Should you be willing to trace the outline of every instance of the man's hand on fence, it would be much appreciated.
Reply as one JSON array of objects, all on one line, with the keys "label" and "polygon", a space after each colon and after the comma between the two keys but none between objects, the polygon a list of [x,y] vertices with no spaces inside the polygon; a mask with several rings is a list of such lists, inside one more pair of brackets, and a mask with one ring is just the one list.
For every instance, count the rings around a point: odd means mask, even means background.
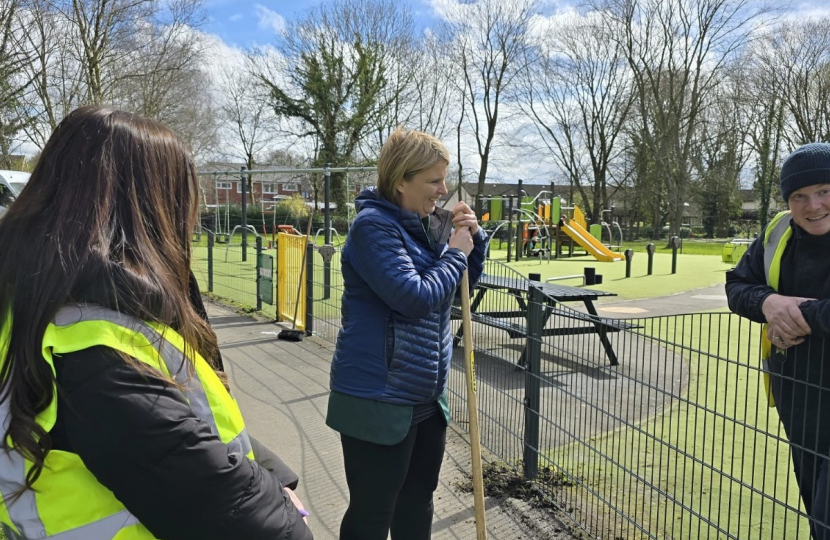
[{"label": "man's hand on fence", "polygon": [[786,296],[778,294],[774,294],[767,297],[762,305],[762,310],[768,323],[768,337],[774,346],[783,349],[800,343],[804,341],[803,337],[811,333],[811,329],[799,308],[800,304],[811,299],[807,298]]}]

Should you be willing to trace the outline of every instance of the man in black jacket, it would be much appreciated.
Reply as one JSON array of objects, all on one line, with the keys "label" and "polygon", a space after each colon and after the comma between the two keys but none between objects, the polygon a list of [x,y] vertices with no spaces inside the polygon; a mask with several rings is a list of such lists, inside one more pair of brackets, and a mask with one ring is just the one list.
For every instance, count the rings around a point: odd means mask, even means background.
[{"label": "man in black jacket", "polygon": [[764,342],[764,372],[769,381],[768,396],[777,409],[791,446],[793,465],[802,500],[810,519],[812,538],[830,540],[830,339],[830,281],[830,143],[813,143],[801,147],[791,154],[782,166],[780,181],[782,195],[790,210],[777,215],[750,247],[735,269],[727,273],[726,289],[730,310],[757,322],[766,323]]}]

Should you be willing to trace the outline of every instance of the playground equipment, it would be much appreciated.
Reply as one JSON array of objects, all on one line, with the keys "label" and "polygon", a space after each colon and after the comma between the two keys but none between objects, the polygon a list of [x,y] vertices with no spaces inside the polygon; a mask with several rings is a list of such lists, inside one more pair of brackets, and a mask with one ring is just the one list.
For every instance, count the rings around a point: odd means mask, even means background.
[{"label": "playground equipment", "polygon": [[[342,241],[340,236],[336,229],[330,226],[329,231],[330,235],[333,232],[337,239],[338,245],[342,245]],[[314,243],[316,246],[318,242],[318,238],[321,233],[325,232],[325,228],[321,228],[316,231],[314,238]]]},{"label": "playground equipment", "polygon": [[268,236],[266,225],[266,210],[271,210],[271,234],[267,249],[273,249],[277,244],[277,233],[276,212],[279,201],[287,197],[284,196],[276,195],[272,195],[269,199],[270,206],[266,209],[265,202],[266,200],[264,187],[260,191],[261,195],[260,202],[260,211],[261,217],[263,238]]},{"label": "playground equipment", "polygon": [[[526,218],[526,221],[517,221],[517,223],[522,223],[522,250],[525,256],[530,256],[550,259],[551,245],[551,231],[544,219],[537,213],[521,208],[513,208],[512,212]],[[491,238],[497,238],[499,233],[510,221],[502,221],[490,235]]]},{"label": "playground equipment", "polygon": [[[622,249],[623,239],[623,235],[622,230],[618,222],[609,223],[602,220],[600,224],[603,230],[607,232],[608,242],[606,245],[612,251],[616,250],[618,251]],[[617,231],[618,241],[615,245],[614,241],[614,232]]]},{"label": "playground equipment", "polygon": [[[253,233],[255,238],[260,236],[256,229],[253,225],[247,225],[243,226],[237,224],[229,235],[227,241],[225,255],[225,262],[229,261],[228,260],[228,252],[230,247],[232,243],[232,239],[237,230],[245,230],[249,231]],[[242,243],[240,242],[239,246],[242,246]]]},{"label": "playground equipment", "polygon": [[[497,226],[490,234],[490,238],[504,240],[499,234],[506,225],[508,229],[507,237],[509,253],[512,253],[515,239],[517,259],[521,256],[544,258],[550,260],[553,244],[553,231],[558,214],[559,199],[555,199],[555,216],[551,216],[552,208],[552,202],[541,197],[550,192],[540,192],[535,198],[523,197],[520,203],[517,195],[492,196],[480,198],[481,202],[487,207],[481,221],[495,221],[499,222]],[[516,226],[515,232],[512,226],[515,222]]]},{"label": "playground equipment", "polygon": [[[614,221],[610,222],[605,221],[604,216],[607,214],[611,215],[613,211],[613,208],[602,210],[601,215],[600,225],[603,231],[607,232],[608,243],[604,245],[613,251],[618,251],[622,250],[623,240],[623,235],[622,230],[618,222]],[[618,232],[618,242],[614,244],[614,232]],[[602,234],[594,235],[602,242]]]},{"label": "playground equipment", "polygon": [[724,244],[722,251],[722,258],[723,262],[729,262],[727,263],[737,264],[746,251],[749,246],[754,240],[749,239],[734,239],[729,242]]},{"label": "playground equipment", "polygon": [[619,261],[624,260],[623,254],[613,252],[603,244],[593,235],[575,220],[564,216],[560,218],[560,228],[590,254],[600,261],[607,262]]},{"label": "playground equipment", "polygon": [[[214,203],[206,205],[208,209],[212,209],[214,213],[215,238],[217,243],[227,243],[230,239],[230,195],[229,197],[230,183],[226,180],[222,180],[214,179]],[[220,188],[220,183],[224,186]],[[221,192],[224,196],[220,197]],[[224,198],[224,201],[219,200]]]},{"label": "playground equipment", "polygon": [[[582,210],[576,205],[570,207],[562,206],[562,201],[550,191],[541,191],[534,198],[522,197],[520,204],[516,195],[483,198],[487,208],[482,221],[501,221],[491,234],[491,238],[498,238],[498,234],[506,224],[510,229],[514,215],[518,229],[515,237],[521,248],[519,252],[527,256],[545,257],[549,260],[552,251],[558,258],[561,246],[565,243],[570,246],[569,253],[573,254],[573,245],[576,244],[598,260],[608,262],[625,260],[623,255],[612,250],[621,249],[623,240],[622,229],[617,222],[608,223],[603,221],[589,226]],[[608,245],[602,243],[603,229],[607,231]],[[619,242],[614,245],[614,229],[618,234]]]}]

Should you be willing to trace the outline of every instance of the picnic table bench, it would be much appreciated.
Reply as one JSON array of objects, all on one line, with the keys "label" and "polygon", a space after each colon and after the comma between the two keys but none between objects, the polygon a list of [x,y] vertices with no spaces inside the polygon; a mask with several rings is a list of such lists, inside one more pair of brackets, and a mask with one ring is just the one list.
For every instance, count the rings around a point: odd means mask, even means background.
[{"label": "picnic table bench", "polygon": [[[611,365],[618,365],[618,359],[607,334],[635,328],[637,325],[623,320],[603,317],[599,316],[593,303],[598,297],[616,296],[615,293],[577,287],[533,281],[523,278],[516,278],[488,275],[484,274],[479,280],[471,306],[471,321],[506,331],[510,338],[540,339],[547,336],[574,335],[596,333],[600,339]],[[540,335],[532,336],[528,329],[528,320],[529,314],[527,298],[531,285],[540,290],[544,300]],[[516,302],[518,309],[499,311],[477,311],[489,290],[505,290]],[[567,302],[582,302],[588,313],[562,307],[558,304]],[[553,315],[558,323],[564,320],[581,322],[586,324],[563,325],[556,324],[548,328],[547,323]],[[461,308],[453,305],[452,318],[461,319]],[[463,333],[463,327],[459,327],[454,339],[456,347]],[[524,365],[527,348],[526,346],[519,364]]]}]

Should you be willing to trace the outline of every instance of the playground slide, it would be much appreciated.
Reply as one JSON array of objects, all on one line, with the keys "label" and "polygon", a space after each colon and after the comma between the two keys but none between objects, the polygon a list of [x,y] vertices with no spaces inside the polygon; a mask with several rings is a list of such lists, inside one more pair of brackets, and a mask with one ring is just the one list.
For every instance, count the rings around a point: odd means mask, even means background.
[{"label": "playground slide", "polygon": [[565,218],[561,221],[562,228],[568,236],[572,238],[590,254],[598,260],[604,262],[611,262],[625,259],[622,254],[612,252],[586,230],[572,219]]}]

